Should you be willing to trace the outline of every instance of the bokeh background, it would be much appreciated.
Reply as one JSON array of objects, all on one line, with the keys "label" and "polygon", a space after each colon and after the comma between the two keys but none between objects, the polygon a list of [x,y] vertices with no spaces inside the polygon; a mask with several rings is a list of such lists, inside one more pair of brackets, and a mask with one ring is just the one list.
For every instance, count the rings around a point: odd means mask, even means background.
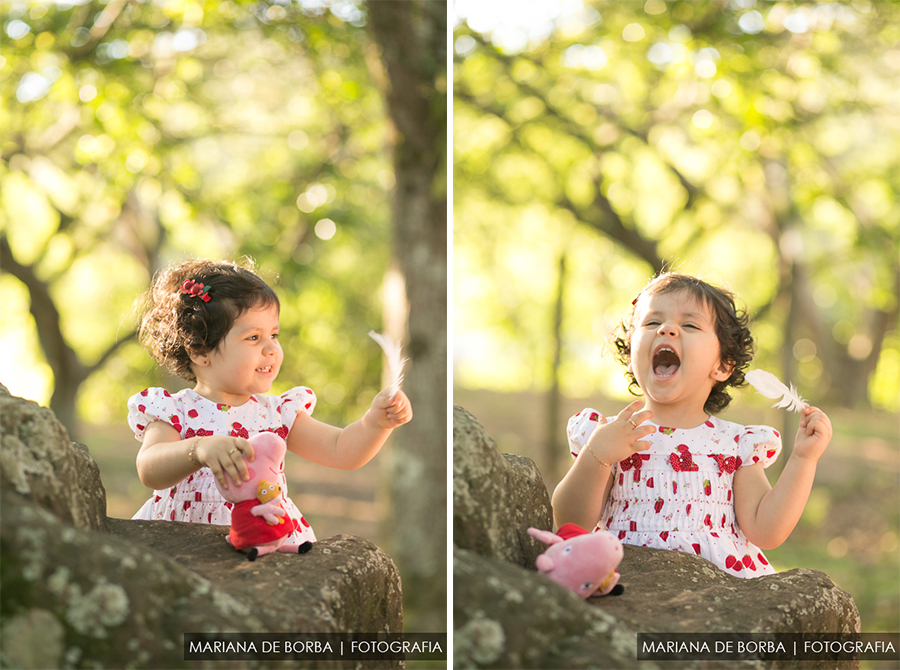
[{"label": "bokeh background", "polygon": [[410,360],[405,386],[418,420],[393,435],[383,452],[363,470],[347,473],[288,459],[291,494],[322,537],[348,532],[369,537],[394,556],[403,577],[406,624],[413,631],[446,630],[446,96],[446,4],[442,2],[367,3],[354,0],[261,0],[257,2],[186,0],[11,0],[0,4],[2,135],[0,141],[0,287],[3,309],[0,331],[0,379],[12,393],[52,407],[75,439],[87,444],[100,466],[112,517],[129,518],[150,494],[137,479],[134,462],[139,445],[125,423],[125,399],[149,385],[178,390],[186,383],[162,373],[136,339],[134,303],[160,268],[187,257],[250,258],[280,296],[284,365],[272,393],[302,384],[317,391],[317,418],[340,427],[361,417],[381,386],[383,355],[366,332],[385,331],[402,340]]},{"label": "bokeh background", "polygon": [[[767,554],[779,571],[803,566],[825,571],[857,600],[865,632],[900,630],[900,329],[898,325],[898,278],[900,274],[900,4],[862,0],[826,2],[573,0],[561,3],[456,1],[453,66],[454,247],[454,402],[472,411],[503,450],[535,459],[551,492],[571,463],[564,435],[567,418],[587,405],[614,415],[630,400],[626,378],[611,354],[610,335],[648,279],[665,267],[697,275],[737,292],[752,317],[758,353],[753,364],[787,380],[830,415],[836,430],[802,519],[787,543]],[[749,389],[739,391],[723,418],[744,423],[766,423],[793,437],[798,422]],[[790,436],[781,462],[767,472],[773,482],[790,452]]]}]

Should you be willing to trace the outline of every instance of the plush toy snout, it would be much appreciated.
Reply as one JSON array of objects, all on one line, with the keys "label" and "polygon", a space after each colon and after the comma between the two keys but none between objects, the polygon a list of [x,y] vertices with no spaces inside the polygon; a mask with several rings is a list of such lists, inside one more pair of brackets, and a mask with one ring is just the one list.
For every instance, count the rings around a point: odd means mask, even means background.
[{"label": "plush toy snout", "polygon": [[546,553],[538,556],[536,560],[536,566],[539,572],[546,573],[551,571],[555,566],[554,562]]}]

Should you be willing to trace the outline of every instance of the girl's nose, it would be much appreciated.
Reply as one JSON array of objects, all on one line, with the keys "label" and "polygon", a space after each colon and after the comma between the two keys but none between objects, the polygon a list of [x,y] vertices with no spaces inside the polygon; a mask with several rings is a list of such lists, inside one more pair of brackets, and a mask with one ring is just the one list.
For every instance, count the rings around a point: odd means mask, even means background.
[{"label": "girl's nose", "polygon": [[662,336],[677,336],[677,328],[673,325],[664,323],[659,326],[658,334]]}]

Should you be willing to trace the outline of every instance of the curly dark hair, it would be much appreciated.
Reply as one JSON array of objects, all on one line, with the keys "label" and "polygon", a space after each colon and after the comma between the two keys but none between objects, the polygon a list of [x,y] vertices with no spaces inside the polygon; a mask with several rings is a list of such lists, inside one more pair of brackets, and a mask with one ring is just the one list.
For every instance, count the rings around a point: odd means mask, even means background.
[{"label": "curly dark hair", "polygon": [[[732,399],[727,390],[730,386],[737,388],[745,385],[745,372],[753,356],[754,342],[748,326],[749,318],[745,310],[737,307],[734,294],[727,290],[713,286],[695,277],[673,272],[665,272],[653,278],[634,301],[630,315],[620,324],[614,341],[618,360],[628,369],[631,353],[630,341],[634,330],[634,316],[640,296],[686,291],[696,299],[709,307],[714,316],[715,328],[720,347],[721,362],[733,367],[729,378],[715,383],[704,405],[704,411],[711,415],[724,410]],[[630,381],[629,388],[636,395],[639,387],[634,375],[629,368],[625,374]]]},{"label": "curly dark hair", "polygon": [[[280,302],[274,291],[255,274],[253,262],[246,259],[243,265],[227,261],[214,261],[202,259],[187,261],[162,270],[154,277],[149,290],[143,297],[144,303],[139,332],[140,340],[158,363],[174,374],[192,383],[197,381],[191,366],[191,356],[202,355],[215,350],[238,318],[247,310],[274,305],[280,310]],[[187,279],[208,286],[209,301],[182,293],[181,288]]]}]

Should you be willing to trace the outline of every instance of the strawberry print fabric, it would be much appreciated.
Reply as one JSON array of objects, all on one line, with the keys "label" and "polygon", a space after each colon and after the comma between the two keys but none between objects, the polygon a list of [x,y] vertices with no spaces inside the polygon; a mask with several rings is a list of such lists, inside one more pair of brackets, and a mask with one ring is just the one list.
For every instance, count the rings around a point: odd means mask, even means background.
[{"label": "strawberry print fabric", "polygon": [[[613,483],[604,513],[596,529],[605,528],[617,535],[623,543],[693,553],[706,559],[735,576],[751,578],[775,573],[760,549],[747,540],[734,520],[733,479],[737,468],[760,463],[766,468],[775,461],[782,448],[780,434],[768,426],[744,426],[712,417],[702,425],[691,429],[674,429],[647,422],[641,425],[654,425],[657,431],[644,439],[652,443],[650,448],[612,466]],[[603,416],[588,407],[568,421],[567,435],[571,456],[577,457]]]},{"label": "strawberry print fabric", "polygon": [[[308,387],[296,387],[279,396],[256,394],[241,406],[233,407],[212,402],[189,388],[173,394],[161,388],[148,388],[128,399],[128,422],[138,440],[142,441],[148,425],[154,421],[164,421],[174,427],[184,440],[199,435],[230,435],[247,438],[264,431],[274,432],[286,439],[296,417],[301,411],[311,415],[317,398]],[[230,526],[233,505],[222,497],[215,484],[215,478],[208,467],[203,467],[175,486],[165,490],[157,490],[135,515],[133,519],[168,520]],[[314,531],[288,496],[287,482],[282,471],[278,483],[284,494],[284,507],[290,517],[296,521],[297,529],[286,542],[316,542]]]}]

